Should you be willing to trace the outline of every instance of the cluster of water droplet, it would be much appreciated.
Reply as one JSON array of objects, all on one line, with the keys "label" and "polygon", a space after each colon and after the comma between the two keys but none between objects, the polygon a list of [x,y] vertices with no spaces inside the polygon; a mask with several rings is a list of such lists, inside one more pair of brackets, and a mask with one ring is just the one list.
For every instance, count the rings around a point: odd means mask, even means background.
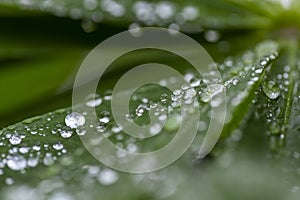
[{"label": "cluster of water droplet", "polygon": [[266,76],[264,81],[262,85],[262,92],[266,95],[267,99],[264,105],[266,112],[266,119],[268,127],[268,131],[267,133],[270,137],[270,142],[271,150],[278,153],[285,142],[285,130],[286,126],[284,123],[285,115],[287,114],[285,109],[287,108],[291,97],[288,97],[290,90],[291,90],[290,85],[290,66],[287,65],[282,68],[282,72],[274,73],[271,80],[270,77]]},{"label": "cluster of water droplet", "polygon": [[[15,1],[4,1],[1,3],[16,4],[26,9],[40,10],[52,13],[59,17],[69,17],[76,20],[82,20],[81,27],[86,32],[92,32],[97,29],[97,24],[105,20],[123,20],[124,16],[126,15],[130,21],[129,29],[132,34],[136,36],[140,36],[140,24],[144,26],[161,26],[169,28],[171,34],[173,30],[178,31],[182,28],[187,31],[199,32],[204,31],[200,25],[194,26],[190,26],[189,23],[199,20],[201,17],[198,6],[187,4],[180,5],[170,1],[159,1],[155,2],[143,1],[143,0],[127,3],[117,0],[96,0],[70,1],[48,0],[44,1],[36,0],[19,0]],[[220,36],[219,32],[212,30],[207,30],[204,34],[204,38],[209,42],[215,42],[219,40]],[[216,20],[211,20],[211,22],[207,19],[202,22],[216,24]]]}]

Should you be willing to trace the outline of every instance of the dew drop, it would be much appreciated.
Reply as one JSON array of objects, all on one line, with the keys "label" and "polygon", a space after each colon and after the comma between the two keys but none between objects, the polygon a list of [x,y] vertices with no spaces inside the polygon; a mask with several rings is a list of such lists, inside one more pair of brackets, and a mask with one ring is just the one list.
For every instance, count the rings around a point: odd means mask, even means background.
[{"label": "dew drop", "polygon": [[84,0],[84,7],[88,10],[93,10],[97,8],[98,4],[97,0]]},{"label": "dew drop", "polygon": [[220,84],[212,84],[208,86],[207,87],[204,91],[205,92],[201,93],[201,101],[205,102],[209,102],[212,98],[214,96],[220,93],[224,90],[224,86]]},{"label": "dew drop", "polygon": [[198,9],[196,7],[192,6],[187,6],[183,8],[182,12],[182,16],[183,16],[185,20],[189,20],[190,21],[195,20],[198,16],[199,12],[198,14]]},{"label": "dew drop", "polygon": [[15,155],[17,156],[13,156],[9,158],[8,157],[7,166],[11,169],[16,171],[23,170],[26,166],[26,161],[24,157],[23,156]]},{"label": "dew drop", "polygon": [[12,135],[10,139],[9,140],[12,145],[17,145],[21,143],[22,141],[21,137],[17,135]]},{"label": "dew drop", "polygon": [[110,169],[105,169],[103,170],[99,173],[98,180],[101,184],[106,185],[111,185],[115,183],[119,178],[118,174],[114,171]]},{"label": "dew drop", "polygon": [[56,150],[60,150],[64,148],[62,147],[64,147],[62,143],[58,142],[60,143],[53,144],[52,147]]},{"label": "dew drop", "polygon": [[149,130],[149,131],[151,135],[157,135],[161,130],[161,125],[159,123],[155,123],[157,124],[152,125]]},{"label": "dew drop", "polygon": [[80,126],[83,126],[85,123],[85,117],[81,114],[76,112],[72,112],[74,113],[69,114],[65,117],[65,121],[66,125],[70,127],[71,128],[76,128]]},{"label": "dew drop", "polygon": [[262,88],[263,88],[264,93],[271,99],[276,99],[278,98],[280,94],[280,90],[276,83],[273,81],[268,81],[267,83],[263,84]]},{"label": "dew drop", "polygon": [[72,136],[73,131],[69,130],[62,130],[60,133],[60,135],[64,138],[68,138]]},{"label": "dew drop", "polygon": [[36,167],[38,163],[38,158],[36,158],[30,157],[29,159],[28,157],[27,164],[29,167]]},{"label": "dew drop", "polygon": [[110,112],[106,111],[102,111],[99,115],[99,120],[102,124],[106,124],[110,122]]},{"label": "dew drop", "polygon": [[20,153],[25,154],[29,152],[29,147],[20,147],[19,150]]},{"label": "dew drop", "polygon": [[82,136],[86,134],[87,130],[85,129],[83,128],[85,127],[80,127],[76,128],[76,131],[77,135]]},{"label": "dew drop", "polygon": [[15,180],[10,177],[8,177],[5,179],[5,183],[8,185],[13,185],[15,181],[13,181]]},{"label": "dew drop", "polygon": [[95,94],[91,94],[93,95],[89,95],[86,99],[86,105],[89,107],[96,107],[102,104],[103,100],[101,99],[99,95]]},{"label": "dew drop", "polygon": [[218,41],[220,37],[220,35],[217,31],[211,30],[208,31],[204,33],[204,38],[209,42],[213,43]]},{"label": "dew drop", "polygon": [[53,164],[54,162],[53,158],[51,153],[46,153],[45,158],[44,156],[43,163],[47,166],[49,166]]}]

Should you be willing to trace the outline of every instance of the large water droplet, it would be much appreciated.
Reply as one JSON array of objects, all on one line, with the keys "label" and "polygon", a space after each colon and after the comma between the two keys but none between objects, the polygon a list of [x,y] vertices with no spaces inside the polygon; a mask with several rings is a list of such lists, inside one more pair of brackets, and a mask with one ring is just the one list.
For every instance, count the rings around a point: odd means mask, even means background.
[{"label": "large water droplet", "polygon": [[26,159],[22,156],[21,156],[15,155],[17,156],[13,156],[9,158],[7,162],[7,166],[11,169],[16,171],[23,170],[26,166]]},{"label": "large water droplet", "polygon": [[279,97],[280,93],[280,90],[276,83],[273,81],[268,81],[267,83],[263,84],[262,88],[263,88],[264,93],[271,99],[275,99]]},{"label": "large water droplet", "polygon": [[9,140],[12,145],[16,145],[20,144],[22,140],[20,136],[16,135],[12,135],[10,139]]},{"label": "large water droplet", "polygon": [[83,126],[85,123],[85,117],[81,114],[76,112],[72,112],[74,113],[69,114],[65,117],[65,121],[66,125],[70,127],[71,128],[76,128],[80,126]]}]

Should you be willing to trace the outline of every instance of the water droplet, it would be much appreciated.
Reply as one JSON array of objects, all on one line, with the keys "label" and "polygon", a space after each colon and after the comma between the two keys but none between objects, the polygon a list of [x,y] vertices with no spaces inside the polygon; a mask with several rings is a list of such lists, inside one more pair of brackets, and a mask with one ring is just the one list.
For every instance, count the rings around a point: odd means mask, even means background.
[{"label": "water droplet", "polygon": [[151,135],[158,135],[156,134],[160,133],[162,127],[161,126],[159,123],[157,123],[151,126],[149,131]]},{"label": "water droplet", "polygon": [[194,20],[197,18],[199,13],[198,14],[198,9],[196,7],[192,6],[187,6],[183,8],[182,13],[181,13],[185,20],[193,21]]},{"label": "water droplet", "polygon": [[54,162],[53,158],[51,153],[46,153],[45,158],[44,156],[43,163],[47,166],[49,166],[53,164]]},{"label": "water droplet", "polygon": [[74,113],[69,114],[65,117],[65,121],[66,125],[70,127],[71,128],[76,128],[80,126],[83,126],[85,123],[85,117],[81,114],[76,112],[72,112]]},{"label": "water droplet", "polygon": [[212,30],[208,30],[210,31],[206,31],[204,34],[204,37],[207,41],[212,43],[217,42],[220,38],[220,34],[216,31]]},{"label": "water droplet", "polygon": [[28,157],[27,164],[30,168],[31,167],[36,167],[38,163],[38,158],[30,157],[29,159]]},{"label": "water droplet", "polygon": [[137,23],[133,23],[131,24],[130,24],[129,28],[129,32],[132,36],[136,37],[140,37],[142,34],[142,32],[139,24]]},{"label": "water droplet", "polygon": [[86,99],[86,105],[89,107],[96,107],[102,104],[103,101],[102,100],[99,95],[95,94],[93,94],[89,95]]},{"label": "water droplet", "polygon": [[21,143],[22,141],[21,137],[17,135],[12,135],[10,139],[9,140],[12,145],[17,145]]},{"label": "water droplet", "polygon": [[83,127],[80,127],[76,128],[76,131],[77,135],[82,136],[86,134],[87,130]]},{"label": "water droplet", "polygon": [[97,8],[98,4],[97,0],[84,0],[84,7],[88,10],[95,10]]},{"label": "water droplet", "polygon": [[280,90],[276,83],[273,81],[268,81],[268,82],[263,84],[262,87],[265,94],[271,99],[276,99],[278,98],[280,94]]},{"label": "water droplet", "polygon": [[223,92],[224,88],[224,86],[220,84],[212,84],[208,86],[207,87],[203,92],[204,93],[199,94],[201,95],[201,101],[205,102],[209,102],[212,98],[213,97],[218,94],[222,92]]},{"label": "water droplet", "polygon": [[72,130],[62,130],[61,129],[60,134],[63,138],[68,138],[72,136],[73,132]]},{"label": "water droplet", "polygon": [[99,173],[98,178],[98,180],[101,184],[106,185],[110,185],[116,183],[119,178],[118,174],[114,171],[110,169],[104,169]]},{"label": "water droplet", "polygon": [[52,147],[56,150],[60,150],[64,148],[62,147],[64,147],[62,143],[58,142],[60,143],[53,144]]},{"label": "water droplet", "polygon": [[101,111],[103,112],[100,112],[99,117],[99,121],[102,123],[100,124],[105,124],[109,123],[110,119],[110,112],[106,111]]},{"label": "water droplet", "polygon": [[258,69],[257,70],[256,68],[255,73],[260,74],[262,73],[263,69],[264,68],[260,68]]},{"label": "water droplet", "polygon": [[29,147],[20,147],[19,150],[20,153],[25,154],[29,152]]},{"label": "water droplet", "polygon": [[11,169],[16,171],[23,170],[26,166],[26,160],[23,156],[15,155],[17,156],[13,156],[9,158],[8,158],[7,162],[7,166]]},{"label": "water droplet", "polygon": [[14,184],[14,179],[10,178],[12,177],[8,177],[5,179],[5,183],[8,185],[10,185]]},{"label": "water droplet", "polygon": [[174,9],[173,5],[169,2],[162,2],[158,3],[155,7],[155,11],[156,15],[160,17],[161,19],[165,20],[171,18],[174,14]]},{"label": "water droplet", "polygon": [[190,81],[190,86],[194,88],[197,87],[199,87],[201,82],[201,80],[196,78],[192,78]]},{"label": "water droplet", "polygon": [[35,151],[40,151],[41,147],[37,145],[35,145],[31,148]]},{"label": "water droplet", "polygon": [[120,17],[124,15],[125,13],[125,7],[121,4],[115,1],[111,0],[103,0],[101,3],[101,7],[111,15],[114,17]]}]

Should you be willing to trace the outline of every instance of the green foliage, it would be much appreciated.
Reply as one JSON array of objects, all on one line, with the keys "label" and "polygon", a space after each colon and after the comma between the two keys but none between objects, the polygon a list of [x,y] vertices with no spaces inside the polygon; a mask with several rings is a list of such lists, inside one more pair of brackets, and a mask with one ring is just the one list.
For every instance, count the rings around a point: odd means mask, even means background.
[{"label": "green foliage", "polygon": [[[1,1],[0,12],[1,29],[0,36],[0,89],[2,99],[0,105],[0,154],[0,199],[185,199],[299,199],[299,170],[300,150],[299,127],[300,123],[299,96],[299,70],[298,31],[300,15],[297,9],[300,5],[298,1],[246,1],[230,0],[172,1],[173,14],[166,18],[158,12],[153,21],[141,18],[133,8],[136,2],[132,0],[116,3],[126,11],[117,13],[104,3],[90,0],[83,1],[59,0],[47,1],[34,0],[30,1]],[[95,126],[91,117],[87,113],[85,126],[73,130],[65,124],[65,117],[71,113],[71,92],[76,70],[89,50],[106,38],[123,30],[130,25],[171,27],[179,21],[181,16],[186,18],[179,28],[190,35],[206,48],[216,62],[221,73],[227,97],[227,107],[226,122],[221,137],[213,151],[204,159],[198,159],[198,152],[210,119],[209,114],[210,109],[209,100],[206,100],[207,90],[202,78],[195,76],[201,83],[193,89],[200,103],[201,127],[193,144],[181,158],[170,166],[157,172],[137,175],[123,173],[112,170],[98,162],[84,147],[79,136],[93,130],[108,136],[114,143],[131,150],[136,148],[140,151],[148,151],[161,148],[172,139],[178,128],[180,110],[177,106],[169,112],[168,121],[162,132],[149,140],[136,140],[122,132],[109,114],[103,112],[111,112],[109,91],[124,71],[133,66],[158,57],[162,62],[179,68],[185,66],[185,62],[158,51],[136,52],[135,56],[130,56],[121,60],[103,78],[103,87],[98,91],[103,102],[95,108],[99,118],[108,116],[109,122]],[[141,106],[150,106],[141,99],[146,98],[153,103],[162,104],[166,109],[172,102],[172,91],[163,91],[151,85],[136,91],[136,98],[131,98],[130,111],[136,123],[145,124],[149,123],[148,110],[140,117],[136,115],[136,110]],[[196,15],[186,17],[183,11],[188,5],[200,12]],[[151,1],[146,7],[154,9],[161,5],[159,1]],[[87,109],[86,101],[77,107]],[[174,13],[182,13],[177,19]],[[166,101],[161,100],[166,92]],[[183,71],[193,75],[194,71]]]}]

